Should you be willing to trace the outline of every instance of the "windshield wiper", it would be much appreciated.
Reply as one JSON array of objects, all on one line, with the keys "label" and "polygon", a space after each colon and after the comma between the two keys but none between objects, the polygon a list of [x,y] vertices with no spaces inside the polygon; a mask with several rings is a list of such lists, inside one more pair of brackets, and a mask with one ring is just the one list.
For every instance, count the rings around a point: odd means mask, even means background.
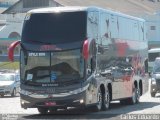
[{"label": "windshield wiper", "polygon": [[34,41],[30,40],[29,42],[35,43],[48,44],[49,45],[53,43],[44,42],[40,41]]}]

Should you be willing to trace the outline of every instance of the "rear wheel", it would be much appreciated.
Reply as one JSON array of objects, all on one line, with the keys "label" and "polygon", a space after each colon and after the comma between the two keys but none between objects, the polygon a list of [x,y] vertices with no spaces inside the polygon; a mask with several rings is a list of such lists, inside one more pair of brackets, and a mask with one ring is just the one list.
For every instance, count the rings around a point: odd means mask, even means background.
[{"label": "rear wheel", "polygon": [[40,114],[47,114],[48,110],[47,108],[37,108]]},{"label": "rear wheel", "polygon": [[99,87],[98,94],[98,102],[95,106],[94,105],[92,110],[96,112],[97,112],[101,110],[102,110],[102,101],[103,103],[102,98],[102,93]]},{"label": "rear wheel", "polygon": [[110,94],[108,88],[106,88],[105,94],[102,95],[102,110],[106,110],[109,109],[110,105]]},{"label": "rear wheel", "polygon": [[138,103],[139,101],[140,95],[141,95],[140,91],[141,90],[135,87],[133,90],[132,97],[126,99],[120,100],[120,104],[124,105],[128,105],[128,104],[132,105]]},{"label": "rear wheel", "polygon": [[135,87],[133,91],[132,97],[128,99],[129,104],[135,104],[139,102],[140,94],[140,93],[139,89]]}]

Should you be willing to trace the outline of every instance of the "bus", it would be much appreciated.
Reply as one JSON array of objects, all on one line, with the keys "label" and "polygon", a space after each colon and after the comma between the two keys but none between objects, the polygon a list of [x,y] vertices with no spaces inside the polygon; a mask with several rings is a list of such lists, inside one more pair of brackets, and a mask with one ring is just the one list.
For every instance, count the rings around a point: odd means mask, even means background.
[{"label": "bus", "polygon": [[46,114],[47,112],[56,111],[61,108],[66,109],[69,107],[80,107],[84,108],[88,107],[95,111],[105,110],[109,109],[111,101],[120,100],[120,103],[127,104],[134,104],[138,103],[140,97],[144,92],[144,84],[146,75],[145,72],[145,60],[148,56],[147,52],[148,48],[148,43],[145,36],[145,21],[142,19],[134,17],[113,11],[95,7],[75,7],[65,7],[43,8],[31,10],[26,15],[23,26],[21,41],[16,41],[10,45],[8,54],[10,61],[14,61],[13,53],[16,46],[21,46],[20,57],[20,76],[21,86],[20,84],[21,92],[20,90],[21,107],[26,109],[29,108],[37,108],[41,114]]},{"label": "bus", "polygon": [[152,48],[148,50],[148,71],[151,72],[152,72],[154,64],[155,59],[158,57],[160,57],[160,48]]}]

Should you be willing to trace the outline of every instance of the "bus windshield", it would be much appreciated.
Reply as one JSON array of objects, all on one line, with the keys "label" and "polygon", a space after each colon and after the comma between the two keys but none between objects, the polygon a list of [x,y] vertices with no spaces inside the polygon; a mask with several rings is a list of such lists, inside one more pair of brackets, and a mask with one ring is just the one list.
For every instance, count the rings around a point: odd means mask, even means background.
[{"label": "bus windshield", "polygon": [[29,19],[24,21],[24,24],[22,32],[22,42],[42,43],[51,44],[62,44],[72,42],[81,41],[85,39],[86,37],[86,23],[87,13],[83,11],[79,11],[75,12],[51,13],[32,13]]},{"label": "bus windshield", "polygon": [[[35,52],[28,52],[28,57],[26,65],[23,64],[25,64],[23,59],[21,59],[21,63],[23,63],[21,67],[23,67],[22,76],[24,81],[32,82],[37,83],[50,83],[54,82],[55,83],[71,81],[77,81],[81,80],[84,76],[84,60],[82,56],[81,57],[80,49],[75,49],[77,50],[70,50],[58,52],[45,52],[41,53]],[[22,57],[24,54],[22,51],[21,53]]]}]

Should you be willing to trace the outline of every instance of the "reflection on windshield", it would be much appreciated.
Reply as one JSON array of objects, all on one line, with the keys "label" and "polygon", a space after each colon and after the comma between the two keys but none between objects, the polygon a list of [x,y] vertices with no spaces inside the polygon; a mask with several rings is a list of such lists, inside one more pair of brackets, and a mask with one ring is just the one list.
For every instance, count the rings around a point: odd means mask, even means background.
[{"label": "reflection on windshield", "polygon": [[78,12],[70,12],[54,13],[40,13],[32,14],[29,20],[24,21],[24,26],[22,32],[22,41],[25,42],[33,42],[44,43],[61,44],[78,41],[84,40],[86,36],[86,12],[80,11],[76,11]]},{"label": "reflection on windshield", "polygon": [[0,75],[0,81],[14,81],[14,75]]},{"label": "reflection on windshield", "polygon": [[[23,78],[25,81],[30,82],[43,83],[56,82],[74,81],[80,80],[84,75],[84,60],[82,56],[81,57],[80,49],[76,49],[78,50],[73,50],[57,52],[47,52],[41,56],[29,56],[32,54],[28,53],[28,61],[26,66],[22,66],[24,67],[24,75],[22,72]],[[23,63],[25,62],[20,62]],[[32,55],[34,55],[33,53]]]}]

